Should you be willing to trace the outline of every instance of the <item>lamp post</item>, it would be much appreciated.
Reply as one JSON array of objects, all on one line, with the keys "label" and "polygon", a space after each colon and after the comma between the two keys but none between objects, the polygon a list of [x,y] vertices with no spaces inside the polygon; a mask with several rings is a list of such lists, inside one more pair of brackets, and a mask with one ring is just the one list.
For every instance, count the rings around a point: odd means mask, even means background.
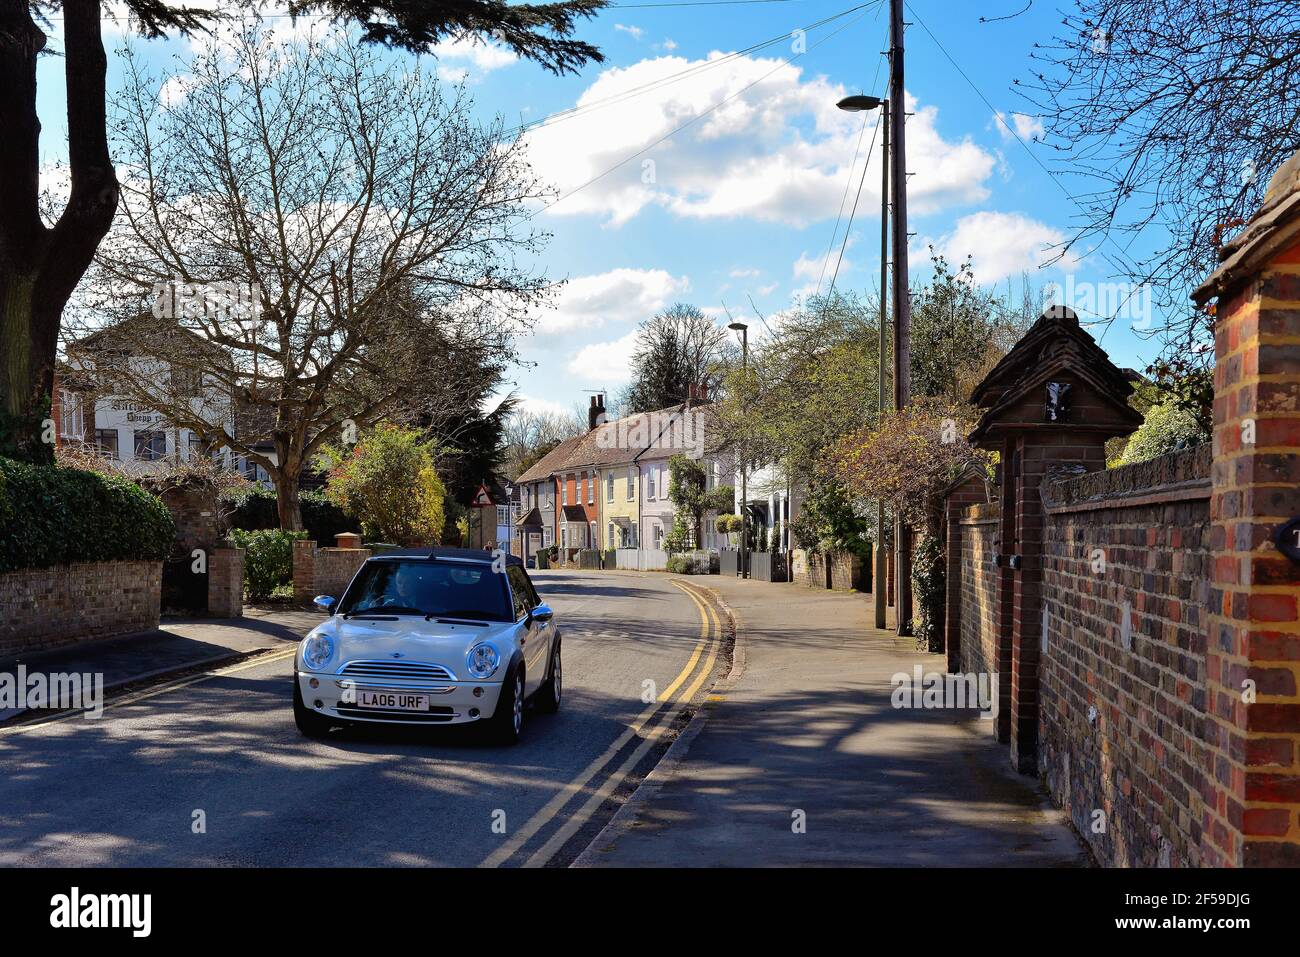
[{"label": "lamp post", "polygon": [[[742,443],[741,466],[741,504],[740,513],[742,520],[741,563],[741,578],[748,578],[748,535],[747,470],[747,441]],[[739,321],[733,321],[728,328],[741,334],[742,346],[742,377],[747,385],[747,325]]]},{"label": "lamp post", "polygon": [[[878,422],[886,409],[886,379],[885,366],[886,340],[889,312],[887,302],[888,281],[890,138],[890,107],[888,99],[864,95],[853,95],[840,100],[837,108],[850,112],[857,112],[879,108],[883,111],[881,121],[883,128],[882,161],[880,274],[880,303],[878,323]],[[873,564],[873,599],[875,628],[883,629],[886,625],[887,554],[884,541],[885,516],[883,502],[877,500],[875,553]]]}]

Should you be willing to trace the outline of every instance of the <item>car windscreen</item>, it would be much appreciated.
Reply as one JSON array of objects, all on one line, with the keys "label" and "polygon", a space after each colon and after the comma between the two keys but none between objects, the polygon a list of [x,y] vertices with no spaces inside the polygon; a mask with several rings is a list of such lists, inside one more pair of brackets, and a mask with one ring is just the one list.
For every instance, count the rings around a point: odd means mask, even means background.
[{"label": "car windscreen", "polygon": [[513,621],[512,607],[504,576],[492,570],[491,565],[419,560],[372,560],[365,564],[347,590],[338,610],[343,615],[372,614],[422,615],[493,621]]}]

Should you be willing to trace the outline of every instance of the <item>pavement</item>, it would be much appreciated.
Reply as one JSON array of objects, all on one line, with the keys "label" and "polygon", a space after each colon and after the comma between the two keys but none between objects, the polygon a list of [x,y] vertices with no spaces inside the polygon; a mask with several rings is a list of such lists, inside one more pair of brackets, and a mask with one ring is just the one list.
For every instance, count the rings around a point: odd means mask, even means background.
[{"label": "pavement", "polygon": [[1090,859],[1061,812],[1050,804],[1037,781],[1011,769],[1006,748],[994,742],[990,722],[972,711],[949,709],[895,709],[891,704],[892,676],[920,665],[924,672],[945,672],[944,657],[916,651],[913,642],[873,628],[868,596],[808,589],[796,583],[778,584],[713,576],[691,579],[714,590],[734,616],[738,633],[732,674],[717,685],[700,713],[630,799],[573,865],[582,867],[853,866],[1089,866]]},{"label": "pavement", "polygon": [[[252,654],[295,643],[324,618],[320,612],[291,608],[249,608],[241,619],[166,618],[158,629],[110,639],[83,643],[41,652],[0,658],[0,672],[15,673],[17,666],[24,665],[29,673],[64,674],[102,674],[104,691],[111,691],[191,669],[234,661]],[[0,723],[23,714],[24,708],[0,708]]]}]

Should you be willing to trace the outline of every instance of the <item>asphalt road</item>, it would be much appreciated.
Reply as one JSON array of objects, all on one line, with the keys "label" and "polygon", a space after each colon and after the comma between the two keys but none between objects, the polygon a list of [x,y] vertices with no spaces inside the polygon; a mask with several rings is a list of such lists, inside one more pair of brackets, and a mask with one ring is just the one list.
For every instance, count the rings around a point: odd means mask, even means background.
[{"label": "asphalt road", "polygon": [[513,748],[490,747],[466,729],[367,729],[316,742],[300,737],[291,715],[291,656],[283,653],[110,702],[98,721],[79,716],[0,730],[0,865],[71,866],[553,866],[566,864],[583,849],[669,742],[691,706],[705,695],[725,656],[719,617],[662,574],[533,572],[542,597],[556,609],[564,642],[565,696],[558,715],[526,714],[524,740]]}]

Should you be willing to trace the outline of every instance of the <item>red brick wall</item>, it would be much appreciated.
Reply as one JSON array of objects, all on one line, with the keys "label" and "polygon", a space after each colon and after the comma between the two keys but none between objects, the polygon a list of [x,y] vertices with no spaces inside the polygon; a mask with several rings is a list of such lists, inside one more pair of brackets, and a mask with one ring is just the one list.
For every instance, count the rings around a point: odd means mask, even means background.
[{"label": "red brick wall", "polygon": [[1217,865],[1300,866],[1300,565],[1279,553],[1275,542],[1282,525],[1300,513],[1300,244],[1273,257],[1253,275],[1241,276],[1217,306],[1212,520],[1213,578],[1210,601],[1207,734],[1215,771],[1205,791],[1206,861]]},{"label": "red brick wall", "polygon": [[1048,487],[1043,543],[1043,594],[1046,634],[1040,657],[1039,768],[1055,801],[1063,806],[1101,863],[1120,866],[1195,866],[1201,864],[1202,789],[1208,766],[1204,741],[1206,694],[1206,630],[1210,563],[1209,446],[1147,462],[1054,483]]},{"label": "red brick wall", "polygon": [[1001,679],[1009,667],[1010,641],[1000,636],[999,575],[993,561],[996,551],[1001,509],[996,505],[977,505],[965,509],[956,522],[960,560],[956,593],[949,591],[949,601],[957,600],[960,606],[956,615],[948,616],[960,625],[947,639],[956,645],[957,671],[964,674],[999,675],[999,714],[994,726],[1005,726],[1009,716],[1010,683]]}]

